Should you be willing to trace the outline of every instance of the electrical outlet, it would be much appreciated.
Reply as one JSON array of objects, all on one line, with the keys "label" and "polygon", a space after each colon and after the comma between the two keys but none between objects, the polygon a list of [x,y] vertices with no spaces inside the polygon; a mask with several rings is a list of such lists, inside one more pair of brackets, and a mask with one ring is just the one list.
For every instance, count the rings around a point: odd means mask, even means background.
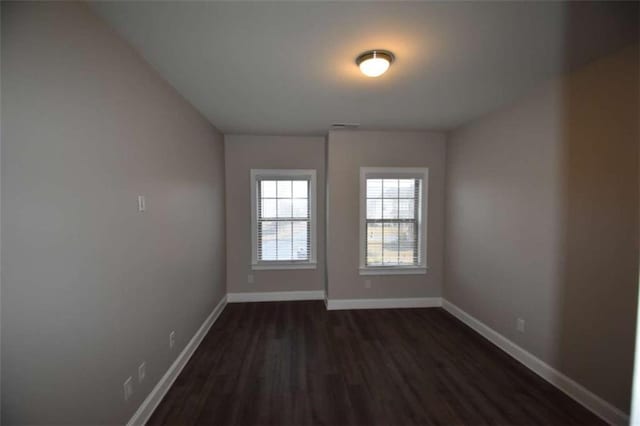
[{"label": "electrical outlet", "polygon": [[172,331],[169,336],[169,347],[172,348],[174,347],[175,343],[175,331]]},{"label": "electrical outlet", "polygon": [[130,377],[125,380],[123,387],[124,393],[124,400],[127,401],[129,400],[133,393],[133,384],[132,377]]},{"label": "electrical outlet", "polygon": [[253,284],[254,282],[254,276],[253,274],[249,274],[247,278],[247,283],[249,284]]},{"label": "electrical outlet", "polygon": [[371,280],[365,280],[364,285],[365,288],[370,289],[371,287]]},{"label": "electrical outlet", "polygon": [[145,196],[143,195],[139,195],[138,198],[138,211],[140,212],[144,212],[146,209],[146,203]]},{"label": "electrical outlet", "polygon": [[139,383],[142,383],[146,376],[146,364],[144,361],[139,365],[138,370],[138,379]]},{"label": "electrical outlet", "polygon": [[517,331],[521,333],[524,333],[525,331],[525,320],[521,318],[518,318],[517,320],[516,327]]}]

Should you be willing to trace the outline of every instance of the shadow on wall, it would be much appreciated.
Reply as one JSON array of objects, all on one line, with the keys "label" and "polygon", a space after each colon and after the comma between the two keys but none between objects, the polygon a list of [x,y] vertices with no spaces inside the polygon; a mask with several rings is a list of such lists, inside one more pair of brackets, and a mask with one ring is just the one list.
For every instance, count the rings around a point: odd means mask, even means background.
[{"label": "shadow on wall", "polygon": [[[558,317],[557,368],[589,389],[596,389],[612,403],[628,412],[632,378],[638,274],[638,119],[639,115],[638,18],[638,3],[628,3],[628,33],[620,33],[620,43],[636,39],[634,43],[617,54],[592,63],[564,80],[560,100],[560,146],[561,193],[559,226],[560,236]],[[595,16],[604,17],[610,10],[601,3],[568,3],[565,16],[566,68],[573,68],[577,60],[583,63],[601,55],[605,45],[582,46],[584,31],[591,31],[590,23]]]}]

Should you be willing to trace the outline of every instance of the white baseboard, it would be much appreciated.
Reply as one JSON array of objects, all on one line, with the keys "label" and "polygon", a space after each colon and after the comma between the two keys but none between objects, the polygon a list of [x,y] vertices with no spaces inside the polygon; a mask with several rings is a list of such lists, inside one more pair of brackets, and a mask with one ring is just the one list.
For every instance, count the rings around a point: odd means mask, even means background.
[{"label": "white baseboard", "polygon": [[325,292],[321,290],[319,291],[297,291],[275,292],[249,293],[227,293],[227,300],[229,303],[250,302],[284,301],[318,300],[324,300],[325,296]]},{"label": "white baseboard", "polygon": [[204,338],[223,310],[227,302],[227,296],[224,296],[206,319],[198,330],[164,375],[145,399],[134,414],[131,419],[127,422],[127,426],[140,426],[145,425],[176,379]]},{"label": "white baseboard", "polygon": [[443,300],[442,305],[444,309],[531,370],[569,396],[602,419],[612,425],[629,425],[629,416],[623,412],[562,373],[558,371],[530,353],[491,328],[447,300]]},{"label": "white baseboard", "polygon": [[405,308],[417,308],[442,307],[442,299],[439,297],[426,297],[422,298],[365,299],[327,299],[327,310],[369,309],[382,309]]}]

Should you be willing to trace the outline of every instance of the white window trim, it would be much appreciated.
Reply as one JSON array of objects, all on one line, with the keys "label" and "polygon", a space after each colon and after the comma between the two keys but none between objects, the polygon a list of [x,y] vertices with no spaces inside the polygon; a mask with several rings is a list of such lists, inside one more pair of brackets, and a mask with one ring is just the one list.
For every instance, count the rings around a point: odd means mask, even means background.
[{"label": "white window trim", "polygon": [[[251,169],[250,173],[251,197],[251,236],[252,251],[251,270],[257,270],[309,269],[316,269],[317,264],[316,243],[316,170],[310,169]],[[288,177],[294,179],[302,177],[309,179],[309,184],[310,246],[309,260],[301,261],[258,261],[257,233],[257,183],[259,179],[281,178]]]},{"label": "white window trim", "polygon": [[[426,274],[428,268],[427,263],[427,236],[428,228],[427,224],[428,214],[428,168],[392,167],[360,167],[360,228],[359,243],[360,260],[359,271],[360,275],[399,275]],[[420,234],[420,257],[418,266],[366,266],[365,258],[366,248],[366,179],[371,177],[386,178],[397,178],[404,175],[419,176],[423,180],[421,197],[419,230]]]}]

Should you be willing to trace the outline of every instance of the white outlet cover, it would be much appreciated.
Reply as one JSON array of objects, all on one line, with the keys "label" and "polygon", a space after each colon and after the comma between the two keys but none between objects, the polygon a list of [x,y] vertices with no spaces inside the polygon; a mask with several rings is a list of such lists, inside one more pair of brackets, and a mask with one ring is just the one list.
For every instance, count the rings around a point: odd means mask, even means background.
[{"label": "white outlet cover", "polygon": [[516,327],[519,332],[524,332],[525,330],[525,320],[521,318],[518,318],[517,321]]},{"label": "white outlet cover", "polygon": [[129,400],[133,393],[133,384],[132,377],[128,377],[125,381],[123,385],[124,395],[124,400],[127,401]]},{"label": "white outlet cover", "polygon": [[143,382],[146,376],[146,364],[147,363],[143,362],[139,365],[138,370],[138,377],[139,383]]},{"label": "white outlet cover", "polygon": [[138,211],[140,212],[144,212],[146,209],[146,203],[145,196],[143,195],[139,195],[138,198]]},{"label": "white outlet cover", "polygon": [[175,331],[172,331],[169,336],[169,344],[170,348],[173,348],[175,344]]}]

